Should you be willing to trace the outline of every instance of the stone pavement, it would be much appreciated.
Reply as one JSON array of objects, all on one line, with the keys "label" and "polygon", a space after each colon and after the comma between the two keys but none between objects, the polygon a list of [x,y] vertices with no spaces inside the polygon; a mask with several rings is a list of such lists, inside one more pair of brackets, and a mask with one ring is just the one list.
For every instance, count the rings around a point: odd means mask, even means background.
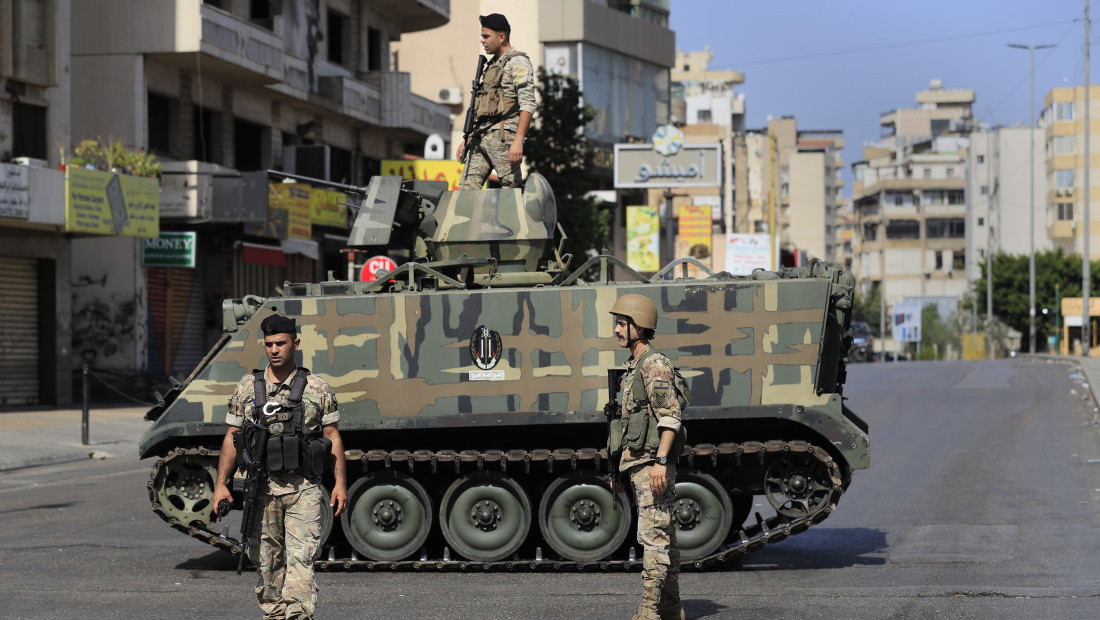
[{"label": "stone pavement", "polygon": [[[81,445],[81,410],[79,405],[73,407],[52,408],[44,407],[19,410],[0,410],[0,472],[30,467],[98,458],[121,458],[137,460],[137,442],[151,423],[142,419],[148,408],[142,406],[95,405],[90,409],[89,446]],[[1068,356],[1038,356],[1077,363],[1096,402],[1100,403],[1100,357],[1087,358]]]},{"label": "stone pavement", "polygon": [[89,414],[89,445],[81,445],[81,409],[78,405],[58,408],[39,407],[17,410],[0,410],[0,472],[30,467],[98,458],[124,458],[136,461],[138,440],[151,423],[142,419],[148,408],[143,406],[92,405]]}]

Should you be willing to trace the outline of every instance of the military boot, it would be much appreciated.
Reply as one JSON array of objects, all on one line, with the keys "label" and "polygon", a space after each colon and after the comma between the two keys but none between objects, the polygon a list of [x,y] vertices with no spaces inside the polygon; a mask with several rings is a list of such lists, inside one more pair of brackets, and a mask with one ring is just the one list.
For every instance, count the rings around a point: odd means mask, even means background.
[{"label": "military boot", "polygon": [[638,611],[632,618],[632,620],[662,620],[658,607],[661,594],[661,590],[657,588],[648,587],[643,590],[643,598]]}]

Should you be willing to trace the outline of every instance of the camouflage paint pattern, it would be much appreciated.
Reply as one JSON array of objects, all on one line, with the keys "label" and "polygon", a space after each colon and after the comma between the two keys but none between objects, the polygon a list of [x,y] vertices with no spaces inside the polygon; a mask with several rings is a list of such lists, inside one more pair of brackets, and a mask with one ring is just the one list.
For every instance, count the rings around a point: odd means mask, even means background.
[{"label": "camouflage paint pattern", "polygon": [[314,578],[313,561],[320,545],[322,492],[318,486],[314,485],[294,493],[273,496],[265,494],[259,497],[264,507],[259,545],[250,545],[251,555],[250,560],[257,566],[258,582],[256,589],[257,600],[265,618],[312,618],[317,600],[317,590]]},{"label": "camouflage paint pattern", "polygon": [[522,175],[520,166],[510,164],[508,151],[517,133],[513,130],[493,128],[489,130],[479,137],[473,137],[470,144],[470,151],[465,167],[460,189],[473,190],[482,187],[492,170],[496,171],[503,188],[516,187],[521,180]]},{"label": "camouflage paint pattern", "polygon": [[[240,303],[226,302],[224,340],[178,392],[148,414],[155,421],[140,443],[141,457],[163,454],[175,446],[216,446],[225,429],[226,403],[240,377],[265,362],[258,326],[272,311],[296,317],[301,331],[300,363],[325,379],[339,397],[342,433],[388,429],[499,429],[514,433],[518,444],[538,436],[540,425],[582,424],[591,427],[604,423],[602,409],[608,398],[606,371],[626,361],[627,352],[616,345],[608,312],[620,294],[637,293],[653,299],[660,313],[654,346],[670,358],[689,381],[693,398],[685,419],[713,420],[749,428],[761,422],[783,421],[832,447],[851,470],[869,466],[868,437],[857,418],[842,407],[839,386],[843,367],[841,345],[852,297],[853,276],[832,266],[821,266],[742,278],[721,274],[705,279],[534,286],[372,292],[350,286],[322,295],[322,284],[287,285],[297,296],[268,298],[254,312]],[[523,192],[511,189],[443,192],[431,217],[434,266],[460,255],[514,263],[529,274],[556,226],[553,193],[542,178],[532,174]],[[348,450],[390,447],[358,444],[356,437],[344,436]],[[472,355],[476,350],[486,354],[479,365]]]},{"label": "camouflage paint pattern", "polygon": [[643,550],[643,601],[639,613],[643,617],[657,617],[658,606],[665,608],[675,599],[675,606],[679,607],[679,592],[678,579],[680,568],[680,557],[676,542],[676,529],[672,521],[676,468],[672,466],[667,468],[668,487],[662,494],[654,495],[650,483],[652,465],[637,465],[628,473],[633,490],[638,513],[637,528],[637,541]]}]

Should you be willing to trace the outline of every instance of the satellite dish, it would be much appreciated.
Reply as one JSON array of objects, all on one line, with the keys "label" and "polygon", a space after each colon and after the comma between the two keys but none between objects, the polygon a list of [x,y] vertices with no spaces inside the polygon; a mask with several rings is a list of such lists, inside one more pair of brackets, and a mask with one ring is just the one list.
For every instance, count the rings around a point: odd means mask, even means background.
[{"label": "satellite dish", "polygon": [[439,160],[444,159],[445,149],[445,144],[442,136],[438,134],[432,134],[426,140],[424,149],[425,159],[432,160]]}]

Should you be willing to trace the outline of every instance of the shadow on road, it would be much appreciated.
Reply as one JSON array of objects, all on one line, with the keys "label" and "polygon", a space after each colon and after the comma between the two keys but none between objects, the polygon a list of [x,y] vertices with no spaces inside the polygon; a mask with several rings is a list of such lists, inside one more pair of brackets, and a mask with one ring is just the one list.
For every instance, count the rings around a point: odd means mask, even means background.
[{"label": "shadow on road", "polygon": [[753,570],[842,568],[853,566],[874,566],[886,564],[887,543],[885,530],[870,528],[821,528],[804,533],[766,548],[743,559],[742,570]]},{"label": "shadow on road", "polygon": [[[238,561],[237,556],[223,551],[215,551],[206,555],[195,558],[191,558],[175,566],[176,569],[185,570],[236,571]],[[246,561],[245,567],[248,571],[252,569],[252,565]]]},{"label": "shadow on road", "polygon": [[685,613],[688,618],[696,618],[723,617],[723,613],[729,607],[707,599],[684,599],[682,603]]}]

